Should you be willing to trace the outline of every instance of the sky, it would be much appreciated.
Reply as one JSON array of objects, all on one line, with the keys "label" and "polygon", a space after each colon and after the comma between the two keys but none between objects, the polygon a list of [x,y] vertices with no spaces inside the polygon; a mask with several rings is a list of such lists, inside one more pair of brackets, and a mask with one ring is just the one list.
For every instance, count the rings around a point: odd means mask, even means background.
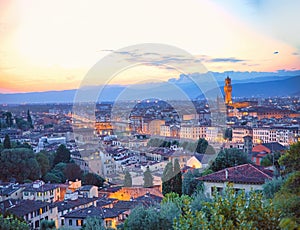
[{"label": "sky", "polygon": [[[112,0],[108,1],[96,0],[85,1],[61,0],[0,0],[0,93],[30,92],[71,89],[78,88],[90,69],[105,56],[117,52],[125,47],[146,43],[156,43],[169,45],[177,47],[189,53],[202,63],[206,70],[218,72],[229,71],[254,71],[275,72],[279,70],[300,70],[300,32],[299,17],[300,1],[294,0],[211,0],[153,0],[149,1],[143,0]],[[164,61],[162,66],[150,66],[140,65],[130,67],[114,76],[109,84],[129,84],[143,81],[147,79],[167,80],[171,78],[178,78],[180,73],[169,65],[176,65],[176,60],[170,53],[166,60],[172,59],[173,64]],[[128,59],[128,55],[133,63],[140,61],[140,56],[122,53],[123,57]],[[99,73],[99,85],[101,82],[103,72]]]}]

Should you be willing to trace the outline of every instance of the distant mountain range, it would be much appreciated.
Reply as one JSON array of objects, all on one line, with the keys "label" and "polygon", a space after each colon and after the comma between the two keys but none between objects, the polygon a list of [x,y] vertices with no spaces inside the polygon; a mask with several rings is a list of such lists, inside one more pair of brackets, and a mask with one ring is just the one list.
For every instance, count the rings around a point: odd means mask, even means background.
[{"label": "distant mountain range", "polygon": [[[59,91],[34,92],[26,93],[0,94],[0,104],[43,103],[72,103],[76,95],[81,95],[80,100],[85,101],[93,101],[100,91],[100,100],[103,101],[128,100],[139,99],[146,99],[141,97],[165,99],[172,99],[176,100],[180,99],[184,99],[183,96],[186,96],[192,99],[200,97],[202,93],[197,86],[185,76],[183,75],[178,79],[170,79],[169,82],[159,83],[152,83],[136,86],[130,86],[110,85],[103,87],[86,87],[78,92],[76,89]],[[264,77],[232,81],[233,89],[232,93],[233,97],[263,97],[286,96],[300,96],[300,91],[299,87],[300,83],[300,73],[298,76]],[[222,92],[223,92],[223,88],[224,74],[219,82],[218,75],[216,78]],[[205,86],[205,82],[202,84]]]}]

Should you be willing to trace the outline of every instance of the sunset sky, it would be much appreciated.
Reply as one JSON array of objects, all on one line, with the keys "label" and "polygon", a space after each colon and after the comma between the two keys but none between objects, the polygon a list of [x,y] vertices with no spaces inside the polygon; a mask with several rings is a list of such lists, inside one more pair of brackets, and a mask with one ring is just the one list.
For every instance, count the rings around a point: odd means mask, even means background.
[{"label": "sunset sky", "polygon": [[[90,68],[102,58],[112,52],[121,48],[142,43],[159,43],[171,45],[185,50],[201,60],[207,70],[220,72],[233,70],[238,71],[260,71],[295,70],[300,69],[300,17],[298,13],[300,8],[300,1],[277,0],[242,0],[238,1],[218,0],[162,0],[132,0],[124,1],[120,0],[100,1],[47,0],[43,1],[37,0],[0,0],[0,93],[41,91],[71,89],[78,88],[82,80]],[[124,71],[111,83],[130,84],[135,78],[143,78],[143,74],[165,80],[170,78],[179,77],[178,72],[165,68],[140,66]]]}]

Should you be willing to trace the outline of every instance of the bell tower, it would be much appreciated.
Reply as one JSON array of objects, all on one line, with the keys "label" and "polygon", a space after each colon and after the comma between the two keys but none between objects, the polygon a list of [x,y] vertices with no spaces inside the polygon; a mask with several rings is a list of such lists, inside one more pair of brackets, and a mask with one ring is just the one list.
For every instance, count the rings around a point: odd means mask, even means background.
[{"label": "bell tower", "polygon": [[224,90],[225,96],[225,103],[226,105],[231,104],[232,104],[232,94],[231,96],[232,91],[231,78],[230,79],[227,75],[227,79],[226,77],[225,82]]}]

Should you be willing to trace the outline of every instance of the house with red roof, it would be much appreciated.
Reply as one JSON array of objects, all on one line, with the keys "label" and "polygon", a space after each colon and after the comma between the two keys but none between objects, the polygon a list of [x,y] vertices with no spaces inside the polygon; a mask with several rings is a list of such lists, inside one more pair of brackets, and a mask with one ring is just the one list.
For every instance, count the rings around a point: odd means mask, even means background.
[{"label": "house with red roof", "polygon": [[264,143],[257,145],[253,147],[251,155],[251,159],[256,165],[260,165],[261,163],[261,161],[266,155],[276,153],[274,152],[278,152],[283,153],[286,149],[286,147],[277,142],[272,142],[268,143]]},{"label": "house with red roof", "polygon": [[267,180],[271,180],[273,175],[272,171],[268,170],[263,167],[250,164],[244,164],[224,169],[198,178],[198,180],[203,181],[204,185],[204,192],[207,196],[211,197],[215,190],[221,192],[225,188],[228,183],[232,183],[234,188],[238,191],[239,190],[244,190],[246,193],[252,190],[262,190],[262,186]]}]

